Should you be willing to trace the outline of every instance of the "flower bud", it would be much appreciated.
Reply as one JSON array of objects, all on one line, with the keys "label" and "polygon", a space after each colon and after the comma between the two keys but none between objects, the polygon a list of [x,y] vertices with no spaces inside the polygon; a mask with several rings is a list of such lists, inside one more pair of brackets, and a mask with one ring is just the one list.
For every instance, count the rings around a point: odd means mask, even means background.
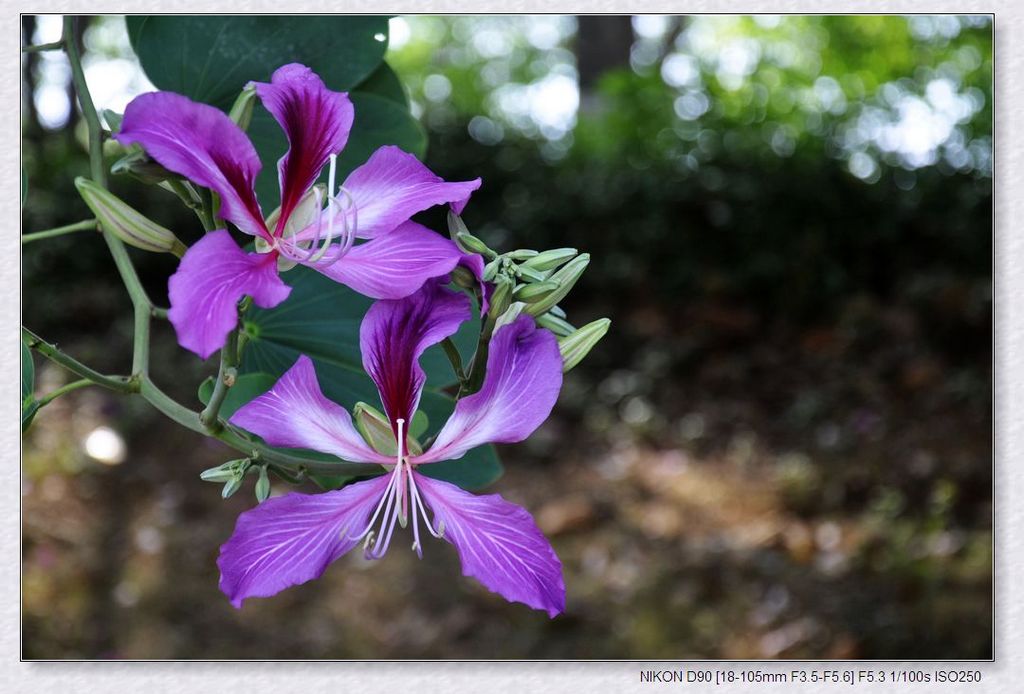
[{"label": "flower bud", "polygon": [[553,292],[559,289],[560,285],[556,282],[550,281],[544,281],[536,283],[521,285],[514,293],[514,299],[528,304],[537,302],[543,300]]},{"label": "flower bud", "polygon": [[540,326],[550,330],[560,337],[568,336],[574,332],[576,328],[565,320],[554,315],[550,311],[536,318],[536,323]]},{"label": "flower bud", "polygon": [[516,268],[515,272],[517,276],[528,282],[542,282],[546,280],[551,273],[549,272],[541,272],[530,268],[524,265],[522,265]]},{"label": "flower bud", "polygon": [[249,83],[242,91],[236,99],[229,113],[229,118],[243,130],[247,130],[250,125],[256,100],[256,91],[254,83]]},{"label": "flower bud", "polygon": [[484,281],[490,282],[494,281],[498,271],[501,267],[503,262],[501,258],[495,258],[495,259],[487,263],[484,268],[483,277]]},{"label": "flower bud", "polygon": [[471,234],[463,232],[456,233],[456,244],[464,251],[470,253],[476,253],[490,259],[494,258],[498,255],[479,239]]},{"label": "flower bud", "polygon": [[567,372],[577,365],[604,336],[609,329],[611,321],[607,318],[602,318],[594,321],[580,328],[570,335],[559,340],[559,347],[563,361],[563,372]]},{"label": "flower bud", "polygon": [[548,311],[566,296],[590,263],[590,255],[585,253],[576,257],[548,278],[548,280],[559,284],[559,288],[549,294],[541,300],[527,306],[526,310],[530,315],[538,316]]},{"label": "flower bud", "polygon": [[242,484],[242,476],[237,478],[234,478],[228,481],[224,486],[221,493],[224,500],[230,497],[239,490]]},{"label": "flower bud", "polygon": [[491,296],[488,315],[495,320],[501,316],[508,308],[512,301],[512,296],[514,287],[512,281],[503,276],[498,277],[494,291]]},{"label": "flower bud", "polygon": [[454,212],[453,210],[449,209],[447,217],[447,221],[450,235],[452,240],[456,240],[459,233],[469,233],[468,227],[465,224],[459,215]]},{"label": "flower bud", "polygon": [[141,249],[154,252],[170,252],[180,257],[188,250],[175,236],[171,231],[155,223],[99,185],[82,177],[77,177],[74,183],[83,199],[95,215],[104,229],[126,243]]},{"label": "flower bud", "polygon": [[242,477],[250,464],[250,459],[244,458],[229,461],[219,466],[207,469],[200,473],[200,478],[204,481],[212,482],[216,483],[227,482],[233,479]]},{"label": "flower bud", "polygon": [[545,251],[527,260],[523,263],[523,267],[527,267],[533,270],[542,271],[551,270],[567,262],[576,256],[578,252],[575,248],[559,248]]},{"label": "flower bud", "polygon": [[259,476],[254,488],[256,499],[260,504],[268,498],[271,490],[270,482],[266,465],[259,466]]},{"label": "flower bud", "polygon": [[517,249],[506,254],[511,260],[518,261],[526,260],[534,257],[538,255],[538,251],[530,249]]},{"label": "flower bud", "polygon": [[526,304],[522,302],[513,302],[503,314],[496,319],[494,331],[495,333],[504,326],[513,323],[521,313]]}]

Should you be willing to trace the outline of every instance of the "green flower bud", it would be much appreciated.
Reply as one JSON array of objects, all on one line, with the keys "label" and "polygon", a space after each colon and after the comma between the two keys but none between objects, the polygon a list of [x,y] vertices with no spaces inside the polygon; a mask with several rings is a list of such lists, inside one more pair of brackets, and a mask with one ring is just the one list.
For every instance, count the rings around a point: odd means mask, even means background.
[{"label": "green flower bud", "polygon": [[536,323],[540,326],[548,329],[560,337],[568,336],[574,332],[576,328],[565,320],[554,315],[550,311],[536,318]]},{"label": "green flower bud", "polygon": [[226,482],[236,478],[241,479],[250,465],[251,461],[247,458],[228,461],[219,466],[207,469],[200,473],[200,478],[204,481],[217,483]]},{"label": "green flower bud", "polygon": [[540,301],[546,298],[553,292],[559,290],[560,286],[559,283],[552,281],[543,281],[538,283],[521,285],[514,291],[514,299],[528,304]]},{"label": "green flower bud", "polygon": [[523,261],[534,257],[538,255],[538,251],[530,249],[517,249],[506,254],[507,257],[515,261]]},{"label": "green flower bud", "polygon": [[551,273],[549,272],[540,272],[523,265],[516,268],[515,274],[526,281],[533,282],[542,282],[546,280]]},{"label": "green flower bud", "polygon": [[256,499],[260,504],[268,498],[271,490],[270,482],[266,465],[259,466],[259,476],[254,488]]},{"label": "green flower bud", "polygon": [[574,258],[578,253],[577,249],[571,248],[560,248],[542,252],[523,263],[523,267],[527,267],[533,270],[541,271],[552,270]]},{"label": "green flower bud", "polygon": [[460,216],[450,209],[448,210],[447,220],[450,236],[454,241],[459,233],[469,233],[468,228],[463,221]]},{"label": "green flower bud", "polygon": [[485,265],[483,275],[483,280],[489,282],[494,281],[498,271],[502,265],[502,258],[496,258]]},{"label": "green flower bud", "polygon": [[494,258],[498,255],[479,239],[471,234],[464,232],[460,232],[456,234],[456,244],[464,251],[470,253],[476,253],[490,259]]},{"label": "green flower bud", "polygon": [[180,257],[188,250],[183,243],[179,241],[171,231],[155,223],[99,185],[82,177],[77,177],[74,183],[83,199],[95,215],[104,229],[126,243],[141,249],[154,252],[170,252]]},{"label": "green flower bud", "polygon": [[243,130],[247,130],[250,125],[256,100],[256,90],[254,84],[249,83],[242,91],[236,99],[229,113],[229,118]]},{"label": "green flower bud", "polygon": [[494,331],[495,333],[502,327],[515,321],[521,313],[526,304],[522,302],[513,302],[503,314],[496,319]]},{"label": "green flower bud", "polygon": [[512,301],[512,296],[514,287],[512,281],[503,276],[498,276],[495,289],[490,299],[488,315],[496,320],[508,309]]},{"label": "green flower bud", "polygon": [[590,263],[590,255],[585,253],[576,257],[552,275],[548,279],[559,284],[559,288],[549,294],[541,300],[526,307],[526,311],[531,315],[538,316],[548,311],[566,296]]},{"label": "green flower bud", "polygon": [[242,476],[237,478],[234,478],[228,481],[224,486],[221,493],[223,499],[229,498],[239,490],[242,484]]},{"label": "green flower bud", "polygon": [[607,318],[602,318],[594,321],[580,328],[570,335],[559,340],[559,347],[563,361],[563,372],[567,372],[577,365],[604,336],[610,327],[611,321]]},{"label": "green flower bud", "polygon": [[556,317],[564,320],[567,319],[567,315],[561,307],[556,305],[549,309],[549,313]]}]

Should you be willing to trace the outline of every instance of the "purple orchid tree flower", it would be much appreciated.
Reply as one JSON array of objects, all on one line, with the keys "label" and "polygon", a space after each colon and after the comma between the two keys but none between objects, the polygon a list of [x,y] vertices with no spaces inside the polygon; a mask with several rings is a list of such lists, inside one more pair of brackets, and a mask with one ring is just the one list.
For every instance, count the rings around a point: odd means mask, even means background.
[{"label": "purple orchid tree flower", "polygon": [[355,428],[347,410],[323,396],[311,360],[303,355],[270,390],[236,411],[230,422],[261,436],[271,446],[312,448],[354,462],[377,463],[391,470],[388,474],[317,495],[294,493],[270,499],[240,515],[233,535],[220,549],[221,588],[237,608],[249,597],[264,597],[321,576],[329,564],[362,542],[369,558],[381,558],[387,550],[398,522],[405,526],[411,513],[413,549],[422,557],[420,520],[427,532],[456,546],[464,573],[505,598],[547,612],[551,618],[565,610],[565,590],[560,561],[526,510],[495,495],[477,496],[419,472],[419,466],[459,458],[472,448],[491,442],[511,443],[525,439],[549,416],[562,384],[562,362],[556,338],[524,315],[498,329],[491,340],[484,383],[479,391],[458,401],[450,418],[426,452],[408,438],[406,425],[416,411],[426,377],[418,361],[426,348],[452,335],[471,315],[469,299],[432,281],[407,299],[375,302],[361,323],[360,340],[364,367],[375,382],[397,443],[395,456],[385,455],[369,447]]},{"label": "purple orchid tree flower", "polygon": [[[212,231],[188,250],[168,285],[171,307],[168,313],[181,345],[205,358],[223,346],[228,334],[237,324],[236,302],[248,294],[259,307],[272,308],[286,299],[291,289],[278,277],[278,260],[306,265],[368,297],[393,300],[414,293],[427,279],[447,274],[466,257],[450,240],[410,220],[411,215],[435,205],[449,203],[459,213],[481,181],[444,182],[412,156],[393,146],[381,147],[347,177],[338,193],[334,189],[334,159],[346,144],[355,113],[347,94],[328,90],[319,77],[304,65],[288,64],[275,71],[270,83],[254,83],[258,97],[286,132],[290,149],[278,162],[281,202],[275,223],[266,223],[253,187],[262,165],[253,145],[245,133],[220,110],[172,92],[143,93],[128,105],[116,140],[124,146],[137,143],[158,163],[219,195],[219,216],[256,238],[264,253],[245,253],[224,229]],[[327,163],[332,164],[326,210],[315,182]],[[367,240],[355,246],[355,237]]]}]

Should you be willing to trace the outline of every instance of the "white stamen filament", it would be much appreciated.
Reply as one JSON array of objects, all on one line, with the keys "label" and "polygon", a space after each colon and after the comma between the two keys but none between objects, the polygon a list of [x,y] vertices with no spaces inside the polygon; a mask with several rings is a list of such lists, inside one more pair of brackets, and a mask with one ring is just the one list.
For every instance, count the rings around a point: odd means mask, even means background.
[{"label": "white stamen filament", "polygon": [[[394,533],[396,522],[406,526],[406,505],[411,505],[414,540],[412,548],[422,558],[422,547],[419,531],[419,520],[421,516],[429,532],[435,537],[439,538],[443,537],[443,522],[435,529],[428,516],[426,508],[417,488],[411,465],[406,457],[405,434],[405,419],[396,419],[398,445],[396,455],[395,467],[380,500],[364,530],[355,536],[348,536],[349,540],[359,541],[365,537],[364,545],[364,553],[367,558],[379,559],[386,553]],[[380,526],[376,533],[372,529],[380,517]],[[403,482],[408,483],[406,488]]]}]

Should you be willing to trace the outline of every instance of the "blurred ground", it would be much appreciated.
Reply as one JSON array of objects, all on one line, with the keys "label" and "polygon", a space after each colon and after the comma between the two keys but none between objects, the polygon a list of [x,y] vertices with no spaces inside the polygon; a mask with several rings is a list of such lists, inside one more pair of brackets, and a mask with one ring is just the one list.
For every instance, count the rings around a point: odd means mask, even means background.
[{"label": "blurred ground", "polygon": [[[646,336],[643,319],[617,321],[618,343],[638,339],[630,359],[605,372],[598,363],[571,373],[555,416],[527,443],[502,449],[508,472],[493,490],[533,511],[564,563],[569,599],[567,615],[554,619],[502,600],[461,576],[453,547],[435,541],[420,562],[398,542],[384,560],[371,564],[355,554],[336,563],[322,579],[234,611],[217,589],[216,553],[239,513],[253,503],[249,487],[224,503],[217,487],[199,482],[198,471],[223,461],[229,451],[153,416],[138,402],[120,400],[99,391],[77,392],[43,409],[25,441],[25,658],[192,658],[989,658],[991,604],[990,413],[986,371],[947,371],[936,357],[920,354],[912,316],[874,306],[850,308],[879,330],[877,344],[856,352],[840,326],[827,326],[796,335],[736,336],[737,317],[690,305],[687,331]],[[107,467],[85,457],[80,440],[100,423],[119,427],[128,439],[128,463]],[[84,340],[65,347],[102,365],[128,361],[128,355],[110,343]],[[171,389],[188,398],[184,375],[199,370],[186,358],[165,368]],[[54,385],[63,375],[46,368],[41,377]]]}]

